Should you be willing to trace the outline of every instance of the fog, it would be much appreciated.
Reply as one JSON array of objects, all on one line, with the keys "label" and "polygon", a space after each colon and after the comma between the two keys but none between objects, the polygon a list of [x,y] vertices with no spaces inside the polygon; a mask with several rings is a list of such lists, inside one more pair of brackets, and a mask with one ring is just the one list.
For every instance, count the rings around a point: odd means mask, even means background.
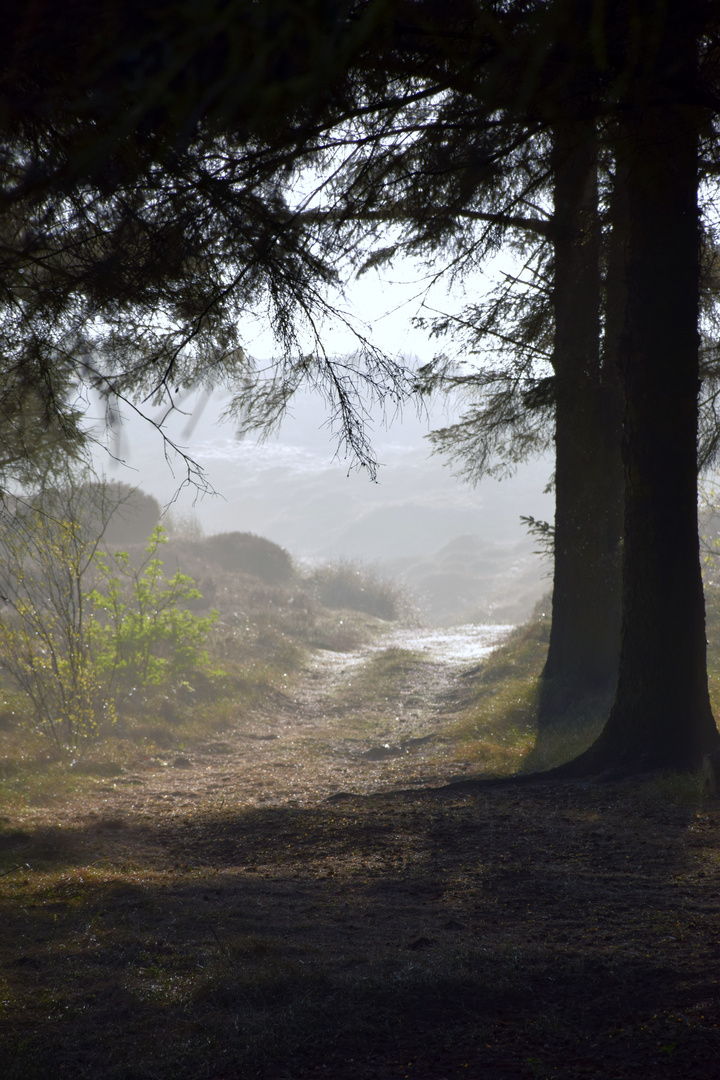
[{"label": "fog", "polygon": [[[522,466],[510,480],[485,479],[476,489],[454,478],[453,469],[431,453],[427,432],[456,420],[461,408],[441,400],[420,416],[411,403],[399,415],[374,418],[370,441],[381,465],[376,484],[337,454],[337,434],[328,427],[328,408],[321,396],[307,392],[296,396],[277,436],[263,443],[250,439],[238,440],[231,424],[219,422],[227,397],[189,398],[165,421],[166,434],[200,465],[216,494],[203,496],[190,486],[176,494],[187,472],[182,458],[166,452],[158,432],[125,407],[125,423],[110,434],[109,451],[96,455],[96,464],[114,478],[138,485],[166,505],[175,498],[171,513],[195,515],[206,534],[236,530],[256,533],[284,546],[296,560],[353,559],[376,565],[387,575],[406,584],[415,594],[425,619],[432,624],[518,622],[525,618],[548,587],[548,564],[533,553],[536,545],[520,522],[520,514],[551,521],[554,514],[553,496],[545,492],[554,465],[547,459]],[[339,356],[358,347],[350,326],[412,365],[429,362],[438,345],[414,319],[459,306],[471,295],[482,295],[515,264],[503,253],[453,288],[432,270],[400,259],[380,274],[374,271],[352,279],[342,297],[343,318],[320,326],[324,346]],[[272,356],[277,346],[263,319],[245,318],[240,327],[244,347],[255,356]]]},{"label": "fog", "polygon": [[410,406],[386,423],[378,418],[371,439],[381,465],[376,482],[337,455],[337,442],[328,426],[325,402],[309,392],[298,397],[277,435],[264,442],[236,438],[232,424],[220,421],[225,402],[219,395],[206,402],[191,398],[165,422],[166,433],[200,465],[216,494],[203,494],[191,485],[177,492],[187,472],[183,459],[167,450],[154,426],[126,412],[123,425],[107,435],[108,450],[98,450],[95,462],[112,477],[137,485],[160,500],[174,516],[193,515],[206,534],[235,530],[254,532],[284,546],[296,560],[352,559],[376,565],[387,575],[404,582],[414,593],[425,617],[431,623],[517,621],[525,617],[548,586],[548,566],[538,556],[518,517],[523,514],[546,520],[553,518],[552,496],[545,492],[552,465],[546,460],[521,466],[514,477],[500,481],[488,478],[475,489],[454,477],[453,469],[432,453],[426,432],[453,419],[443,406],[421,416]]}]

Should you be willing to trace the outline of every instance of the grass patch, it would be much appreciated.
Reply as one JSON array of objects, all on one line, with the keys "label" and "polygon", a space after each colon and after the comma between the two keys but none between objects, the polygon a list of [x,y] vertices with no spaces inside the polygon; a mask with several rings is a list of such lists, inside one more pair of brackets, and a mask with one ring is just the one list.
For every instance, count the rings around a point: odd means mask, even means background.
[{"label": "grass patch", "polygon": [[422,685],[425,672],[434,666],[413,651],[402,648],[392,647],[369,654],[361,663],[347,669],[343,682],[336,690],[333,710],[344,735],[367,737],[389,736],[389,729],[397,728],[404,711],[422,703],[417,694],[418,684]]},{"label": "grass patch", "polygon": [[385,699],[388,693],[401,693],[416,686],[417,675],[428,664],[415,652],[401,647],[390,647],[374,654],[363,663],[354,679],[355,691],[371,702],[378,698]]},{"label": "grass patch", "polygon": [[547,652],[549,636],[549,617],[543,616],[513,631],[506,641],[479,666],[465,674],[464,685],[457,694],[461,710],[451,729],[457,758],[477,761],[483,772],[503,774],[519,771],[535,743],[536,732],[537,686]]},{"label": "grass patch", "polygon": [[341,653],[353,652],[387,631],[389,624],[375,616],[349,609],[338,609],[334,610],[319,608],[316,612],[312,628],[308,631],[307,644],[312,648]]},{"label": "grass patch", "polygon": [[[544,733],[541,743],[537,741],[537,703],[538,685],[547,653],[551,618],[544,614],[519,627],[479,668],[465,674],[466,689],[457,694],[464,706],[453,728],[458,758],[467,757],[478,762],[484,771],[503,774],[518,771],[542,771],[573,759],[589,747],[601,732],[612,702],[603,697],[584,699],[581,711]],[[707,653],[708,677],[711,703],[715,716],[720,718],[720,587],[706,583]],[[695,778],[678,778],[679,786],[689,785],[689,799],[695,798]]]}]

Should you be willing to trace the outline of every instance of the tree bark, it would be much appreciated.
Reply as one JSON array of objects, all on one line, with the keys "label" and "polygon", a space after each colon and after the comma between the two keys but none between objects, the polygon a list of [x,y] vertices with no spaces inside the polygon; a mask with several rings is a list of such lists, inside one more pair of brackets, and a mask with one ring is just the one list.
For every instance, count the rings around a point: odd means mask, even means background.
[{"label": "tree bark", "polygon": [[695,769],[720,740],[711,712],[707,685],[704,604],[697,525],[697,439],[699,271],[698,188],[698,110],[690,104],[694,84],[696,35],[678,0],[671,2],[655,57],[664,67],[652,83],[644,71],[642,85],[626,105],[617,128],[615,149],[628,200],[625,228],[625,311],[620,346],[620,372],[625,405],[623,444],[625,503],[621,644],[617,692],[608,722],[593,747],[561,770],[567,774],[594,773],[604,770]]},{"label": "tree bark", "polygon": [[586,118],[555,125],[553,150],[555,254],[555,344],[553,361],[556,385],[556,507],[552,623],[547,661],[541,678],[538,715],[540,734],[558,722],[611,704],[618,671],[620,592],[618,505],[622,490],[619,413],[614,383],[605,377],[600,358],[600,319],[601,283],[597,177],[597,136],[594,119]]}]

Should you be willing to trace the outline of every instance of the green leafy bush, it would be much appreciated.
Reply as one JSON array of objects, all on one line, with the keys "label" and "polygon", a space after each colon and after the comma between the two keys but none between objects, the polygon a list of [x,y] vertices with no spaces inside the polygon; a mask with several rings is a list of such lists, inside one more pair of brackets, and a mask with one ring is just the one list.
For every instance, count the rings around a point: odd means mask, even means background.
[{"label": "green leafy bush", "polygon": [[85,596],[91,616],[88,628],[88,640],[98,671],[112,687],[120,690],[142,686],[159,685],[209,662],[203,647],[210,629],[217,619],[217,613],[201,616],[189,611],[186,604],[199,598],[200,594],[189,576],[177,571],[170,579],[164,576],[162,560],[157,557],[158,547],[166,541],[162,526],[156,526],[146,548],[149,557],[138,568],[134,568],[127,553],[121,552],[109,557],[97,555],[95,559],[96,586]]},{"label": "green leafy bush", "polygon": [[0,619],[0,665],[19,689],[31,700],[38,718],[48,726],[58,744],[73,745],[81,738],[95,733],[101,718],[112,724],[114,709],[97,677],[87,639],[86,626],[87,609],[82,586],[97,549],[99,537],[92,538],[83,527],[75,492],[68,492],[61,517],[58,492],[53,492],[52,513],[39,505],[21,506],[5,517],[0,551],[0,584],[6,607]]},{"label": "green leafy bush", "polygon": [[98,484],[94,493],[71,477],[65,489],[54,489],[46,500],[18,506],[6,515],[0,542],[0,586],[5,605],[0,620],[0,668],[31,702],[37,717],[62,751],[113,726],[119,701],[135,686],[154,686],[182,675],[208,660],[202,646],[216,616],[195,616],[184,605],[199,595],[191,579],[179,573],[166,580],[156,551],[165,540],[162,528],[156,527],[146,548],[147,557],[138,568],[133,567],[127,554],[103,555],[99,547],[103,530],[98,528],[98,515],[107,513],[107,492]]}]

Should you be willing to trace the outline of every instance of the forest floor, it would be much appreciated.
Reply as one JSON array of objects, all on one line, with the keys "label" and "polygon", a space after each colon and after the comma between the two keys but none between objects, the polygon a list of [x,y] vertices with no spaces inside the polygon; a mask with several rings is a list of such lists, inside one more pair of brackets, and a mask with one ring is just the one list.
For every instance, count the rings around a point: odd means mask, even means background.
[{"label": "forest floor", "polygon": [[519,1080],[523,1078],[709,1080],[720,1073],[720,801],[702,797],[695,782],[666,776],[616,783],[442,786],[479,771],[452,732],[482,668],[457,651],[407,633],[352,653],[315,652],[302,670],[241,723],[180,751],[143,759],[117,777],[90,779],[81,791],[4,807],[0,825],[0,1075],[7,1080],[299,1080],[304,1077],[350,1080]]}]

